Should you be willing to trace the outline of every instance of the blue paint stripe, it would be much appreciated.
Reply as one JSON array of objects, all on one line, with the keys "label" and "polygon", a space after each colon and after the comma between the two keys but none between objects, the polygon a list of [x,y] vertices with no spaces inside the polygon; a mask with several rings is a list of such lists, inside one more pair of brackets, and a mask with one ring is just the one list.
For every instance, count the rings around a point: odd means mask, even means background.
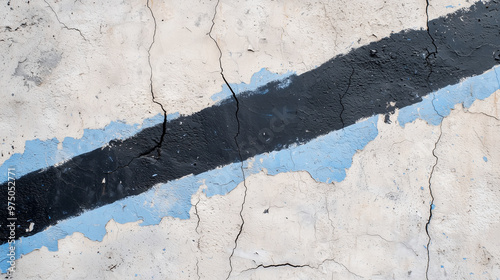
[{"label": "blue paint stripe", "polygon": [[[264,94],[268,92],[263,91],[259,91],[258,88],[266,85],[271,82],[276,82],[276,81],[280,83],[279,87],[283,88],[287,87],[290,83],[289,77],[296,73],[292,71],[289,71],[283,74],[279,74],[271,72],[264,68],[252,75],[251,80],[249,84],[243,83],[236,84],[230,83],[231,88],[236,92],[234,93],[238,95],[244,92],[250,92],[253,94]],[[211,100],[219,102],[232,97],[232,93],[228,86],[224,84],[222,87],[222,91],[215,94],[211,96]]]}]

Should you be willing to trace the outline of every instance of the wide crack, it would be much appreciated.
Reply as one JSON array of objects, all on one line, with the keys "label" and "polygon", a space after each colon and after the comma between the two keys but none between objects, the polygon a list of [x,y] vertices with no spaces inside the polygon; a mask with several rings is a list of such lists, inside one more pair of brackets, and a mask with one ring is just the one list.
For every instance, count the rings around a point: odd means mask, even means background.
[{"label": "wide crack", "polygon": [[429,88],[431,88],[430,79],[431,74],[432,76],[433,71],[432,62],[431,64],[430,58],[432,55],[435,59],[436,58],[438,53],[438,48],[435,42],[434,38],[430,32],[429,21],[429,15],[428,11],[430,5],[429,0],[426,0],[426,6],[425,10],[426,16],[426,27],[427,33],[434,47],[434,51],[432,52],[428,51],[427,49],[427,54],[425,59],[426,61],[427,66],[429,67],[430,71],[427,77],[427,82],[429,86]]},{"label": "wide crack", "polygon": [[[438,144],[441,139],[442,133],[442,124],[444,117],[437,110],[434,103],[435,99],[435,93],[432,101],[432,105],[435,111],[441,118],[440,126],[439,127],[440,133],[432,151],[432,153],[435,158],[435,162],[431,169],[428,181],[429,192],[431,199],[429,210],[429,216],[425,228],[428,239],[426,248],[427,252],[426,275],[426,279],[428,280],[428,273],[430,265],[430,245],[432,239],[429,232],[429,228],[431,221],[433,213],[434,205],[434,196],[432,190],[432,178],[439,159],[435,153]],[[430,31],[429,20],[429,7],[430,5],[429,0],[426,0],[426,6],[425,10],[426,16],[426,27],[427,33],[429,37],[434,48],[434,51],[432,52],[427,49],[427,54],[425,58],[426,64],[429,68],[429,73],[427,76],[427,83],[429,88],[432,92],[432,84],[430,80],[431,76],[433,73],[433,66],[431,60],[431,56],[435,59],[437,58],[438,48],[435,40]]]},{"label": "wide crack", "polygon": [[431,200],[429,208],[429,215],[428,220],[425,227],[426,233],[428,237],[428,240],[426,248],[427,252],[426,276],[426,279],[428,280],[428,273],[430,265],[430,245],[432,239],[429,232],[429,228],[433,214],[434,204],[434,200],[435,200],[432,189],[432,180],[436,166],[437,166],[439,159],[435,152],[440,141],[442,136],[442,125],[444,120],[444,116],[439,113],[436,109],[434,103],[434,98],[432,101],[432,105],[436,113],[441,117],[441,121],[439,127],[439,136],[435,143],[432,153],[435,159],[435,162],[431,169],[428,181],[429,195],[430,193]]},{"label": "wide crack", "polygon": [[435,54],[437,54],[438,50],[437,46],[433,37],[430,32],[429,23],[429,15],[428,10],[430,5],[429,0],[426,0],[426,22],[427,32],[430,38],[435,49],[434,55]]},{"label": "wide crack", "polygon": [[235,117],[237,122],[237,131],[233,138],[236,146],[241,164],[240,168],[241,168],[243,178],[244,192],[243,200],[239,214],[242,222],[240,226],[239,231],[235,239],[233,248],[230,256],[229,257],[229,262],[230,270],[226,278],[229,279],[233,270],[232,262],[232,258],[237,247],[239,238],[242,232],[243,228],[245,222],[242,214],[246,200],[247,192],[248,189],[246,183],[246,179],[244,170],[243,159],[238,141],[238,138],[240,134],[240,122],[238,114],[239,113],[240,105],[239,101],[234,91],[226,79],[224,75],[224,70],[222,64],[222,51],[216,39],[211,34],[213,29],[215,25],[215,18],[217,14],[217,9],[221,0],[218,0],[215,6],[214,13],[212,20],[212,26],[207,34],[214,42],[219,52],[219,60],[220,74],[223,80],[231,92],[232,96],[235,101],[236,105]]}]

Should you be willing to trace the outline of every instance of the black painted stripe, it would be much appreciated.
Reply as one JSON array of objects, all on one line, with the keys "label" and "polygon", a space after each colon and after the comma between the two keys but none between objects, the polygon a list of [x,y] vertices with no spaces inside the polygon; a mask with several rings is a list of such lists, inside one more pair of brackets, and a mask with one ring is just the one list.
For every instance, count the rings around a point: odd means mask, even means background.
[{"label": "black painted stripe", "polygon": [[[238,140],[243,160],[261,153],[282,149],[292,144],[306,142],[319,136],[352,124],[359,119],[377,114],[386,114],[392,111],[421,101],[421,97],[439,88],[459,82],[461,78],[483,73],[498,63],[500,52],[500,1],[492,1],[487,4],[477,3],[468,11],[461,11],[429,22],[430,30],[404,31],[352,51],[346,55],[336,57],[310,72],[289,78],[289,85],[284,88],[277,82],[272,82],[258,89],[259,92],[266,91],[265,95],[247,93],[239,96],[239,118],[241,130]],[[32,235],[61,220],[132,195],[140,194],[158,183],[165,182],[190,174],[198,174],[240,160],[234,138],[237,132],[236,103],[230,99],[219,105],[207,108],[190,116],[183,116],[167,124],[164,139],[161,148],[157,148],[163,132],[163,125],[145,129],[133,137],[123,141],[111,141],[108,146],[76,157],[66,163],[30,173],[17,180],[16,210],[17,224],[26,229],[31,221],[36,224],[32,232],[18,231],[17,237]],[[2,209],[6,209],[6,183],[1,187],[0,204]],[[2,222],[0,233],[2,244],[7,241],[8,227]],[[7,221],[6,211],[0,211],[0,220]],[[434,47],[432,39],[437,47],[437,54]],[[396,105],[387,106],[391,102]]]}]

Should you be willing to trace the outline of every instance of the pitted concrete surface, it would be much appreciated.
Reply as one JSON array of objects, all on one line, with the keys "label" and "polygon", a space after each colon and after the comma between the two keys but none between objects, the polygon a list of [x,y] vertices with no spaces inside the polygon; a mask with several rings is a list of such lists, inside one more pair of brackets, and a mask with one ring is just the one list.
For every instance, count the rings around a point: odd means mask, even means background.
[{"label": "pitted concrete surface", "polygon": [[[415,1],[378,0],[374,1],[110,1],[47,1],[4,2],[0,11],[0,62],[3,66],[0,119],[2,188],[7,186],[7,168],[17,169],[18,222],[14,279],[498,279],[500,275],[500,187],[499,161],[500,51],[498,1],[427,0]],[[2,213],[0,254],[8,253],[6,213]],[[7,206],[7,190],[1,190],[1,205]],[[4,274],[10,265],[3,258],[0,268]]]}]

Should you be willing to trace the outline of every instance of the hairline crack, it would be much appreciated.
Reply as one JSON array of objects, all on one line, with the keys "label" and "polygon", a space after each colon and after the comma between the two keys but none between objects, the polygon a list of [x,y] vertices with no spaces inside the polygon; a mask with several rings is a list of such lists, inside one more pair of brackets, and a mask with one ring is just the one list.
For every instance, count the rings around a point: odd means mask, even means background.
[{"label": "hairline crack", "polygon": [[230,277],[233,270],[232,262],[232,258],[237,247],[239,238],[242,232],[245,221],[242,214],[246,200],[247,192],[248,188],[246,184],[246,179],[244,170],[243,159],[238,141],[241,126],[238,114],[240,108],[240,104],[235,92],[230,85],[226,79],[224,75],[224,70],[222,64],[222,51],[216,39],[211,34],[215,25],[215,20],[217,13],[217,9],[220,3],[220,0],[218,0],[215,6],[214,11],[214,15],[212,19],[212,24],[210,29],[207,34],[214,42],[219,52],[219,59],[220,75],[232,94],[232,98],[235,100],[236,106],[235,116],[237,124],[237,132],[233,138],[236,146],[241,164],[240,168],[241,168],[243,179],[244,192],[243,199],[240,210],[239,214],[241,219],[241,224],[237,235],[234,242],[234,246],[231,253],[229,257],[229,262],[230,270],[226,278],[226,280]]},{"label": "hairline crack", "polygon": [[80,36],[86,41],[88,42],[88,41],[84,35],[82,33],[80,29],[72,27],[68,27],[65,23],[60,20],[57,13],[56,12],[52,7],[47,1],[48,0],[44,0],[44,1],[48,6],[51,10],[55,16],[57,20],[63,27],[64,28],[68,30],[73,30],[79,32]]},{"label": "hairline crack", "polygon": [[148,63],[150,70],[150,75],[149,79],[150,83],[149,86],[152,99],[152,102],[160,106],[160,107],[163,112],[163,116],[162,133],[159,142],[155,141],[157,144],[146,151],[132,158],[124,165],[119,166],[114,169],[110,171],[104,173],[110,175],[120,169],[128,167],[134,160],[150,155],[153,151],[157,150],[157,157],[159,158],[161,155],[161,148],[166,134],[167,114],[166,110],[164,108],[163,104],[155,100],[155,97],[153,85],[153,70],[151,62],[151,50],[155,41],[157,26],[157,22],[151,7],[149,3],[151,1],[146,0],[146,6],[150,12],[154,23],[154,28],[153,32],[152,41],[147,51],[148,55]]},{"label": "hairline crack", "polygon": [[430,251],[429,247],[432,239],[429,232],[429,228],[433,214],[434,202],[435,200],[432,189],[432,180],[436,166],[437,166],[439,159],[436,154],[436,150],[439,143],[442,137],[443,132],[442,129],[442,125],[445,117],[438,112],[434,104],[435,96],[434,94],[434,98],[432,101],[432,105],[435,111],[441,118],[439,129],[439,134],[438,138],[434,144],[434,147],[432,151],[432,154],[435,159],[435,163],[433,165],[429,176],[428,183],[429,192],[431,199],[429,207],[429,216],[425,226],[425,230],[428,238],[426,249],[427,253],[427,259],[425,275],[426,275],[426,280],[429,280],[428,275],[430,264]]}]

